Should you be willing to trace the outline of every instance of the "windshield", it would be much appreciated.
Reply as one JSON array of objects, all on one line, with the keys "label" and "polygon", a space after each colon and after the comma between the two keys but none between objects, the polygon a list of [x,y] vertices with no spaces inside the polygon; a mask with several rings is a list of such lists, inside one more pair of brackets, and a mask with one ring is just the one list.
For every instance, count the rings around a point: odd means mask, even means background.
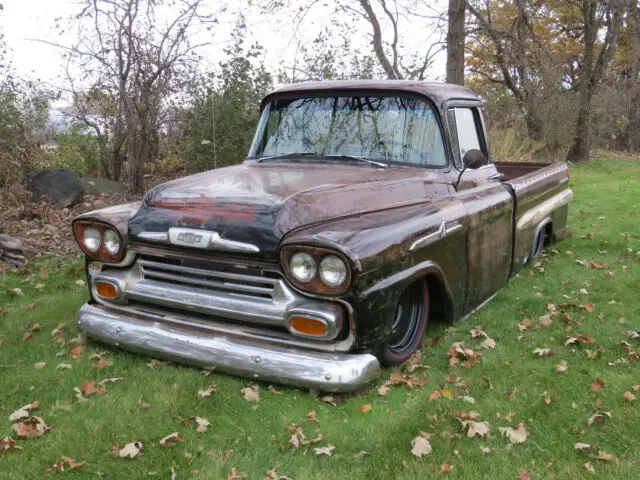
[{"label": "windshield", "polygon": [[322,156],[357,156],[389,163],[406,163],[423,166],[443,167],[447,164],[442,138],[436,116],[429,104],[417,98],[380,96],[333,96],[273,100],[263,111],[254,142],[250,153],[251,157],[277,156],[295,153],[316,154]]}]

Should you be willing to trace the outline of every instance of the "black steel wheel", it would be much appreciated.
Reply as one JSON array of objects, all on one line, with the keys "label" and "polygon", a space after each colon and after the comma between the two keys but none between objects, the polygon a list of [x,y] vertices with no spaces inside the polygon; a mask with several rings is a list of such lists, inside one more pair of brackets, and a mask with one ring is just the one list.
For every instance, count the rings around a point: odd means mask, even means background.
[{"label": "black steel wheel", "polygon": [[399,365],[409,358],[418,348],[423,337],[428,320],[428,313],[429,301],[427,283],[423,280],[413,284],[402,294],[397,305],[393,322],[392,330],[382,354],[381,360],[385,365],[392,366]]}]

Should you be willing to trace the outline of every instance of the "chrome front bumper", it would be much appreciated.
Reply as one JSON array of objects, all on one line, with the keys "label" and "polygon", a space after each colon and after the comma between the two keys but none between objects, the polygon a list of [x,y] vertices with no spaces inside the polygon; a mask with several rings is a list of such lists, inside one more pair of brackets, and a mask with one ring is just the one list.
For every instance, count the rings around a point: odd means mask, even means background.
[{"label": "chrome front bumper", "polygon": [[282,346],[266,339],[250,340],[231,334],[217,333],[160,322],[153,318],[130,317],[96,304],[84,304],[78,314],[78,326],[88,337],[120,348],[161,358],[254,379],[331,392],[342,392],[358,390],[380,375],[380,362],[371,354],[332,353]]}]

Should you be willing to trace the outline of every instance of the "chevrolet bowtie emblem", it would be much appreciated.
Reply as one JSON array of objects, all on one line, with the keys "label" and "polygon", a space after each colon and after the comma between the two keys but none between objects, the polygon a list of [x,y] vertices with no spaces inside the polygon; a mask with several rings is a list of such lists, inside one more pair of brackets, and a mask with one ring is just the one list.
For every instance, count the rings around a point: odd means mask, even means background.
[{"label": "chevrolet bowtie emblem", "polygon": [[[171,244],[195,248],[210,249],[215,249],[240,252],[257,253],[260,251],[258,247],[252,244],[228,240],[221,237],[218,233],[214,231],[184,228],[178,227],[171,227],[168,233],[168,239]],[[154,240],[158,238],[151,238],[146,232],[142,232],[141,237]]]},{"label": "chevrolet bowtie emblem", "polygon": [[183,232],[177,235],[176,241],[180,243],[193,244],[199,244],[204,236],[200,234],[196,234],[189,232]]}]

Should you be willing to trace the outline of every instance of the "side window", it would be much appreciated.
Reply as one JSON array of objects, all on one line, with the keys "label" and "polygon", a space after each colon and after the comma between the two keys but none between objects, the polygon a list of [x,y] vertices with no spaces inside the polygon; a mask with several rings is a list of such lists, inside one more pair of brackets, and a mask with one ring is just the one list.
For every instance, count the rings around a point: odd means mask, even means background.
[{"label": "side window", "polygon": [[452,146],[455,164],[460,168],[462,167],[462,158],[467,151],[473,149],[483,150],[480,139],[479,126],[477,119],[476,108],[462,107],[449,108],[447,113]]}]

